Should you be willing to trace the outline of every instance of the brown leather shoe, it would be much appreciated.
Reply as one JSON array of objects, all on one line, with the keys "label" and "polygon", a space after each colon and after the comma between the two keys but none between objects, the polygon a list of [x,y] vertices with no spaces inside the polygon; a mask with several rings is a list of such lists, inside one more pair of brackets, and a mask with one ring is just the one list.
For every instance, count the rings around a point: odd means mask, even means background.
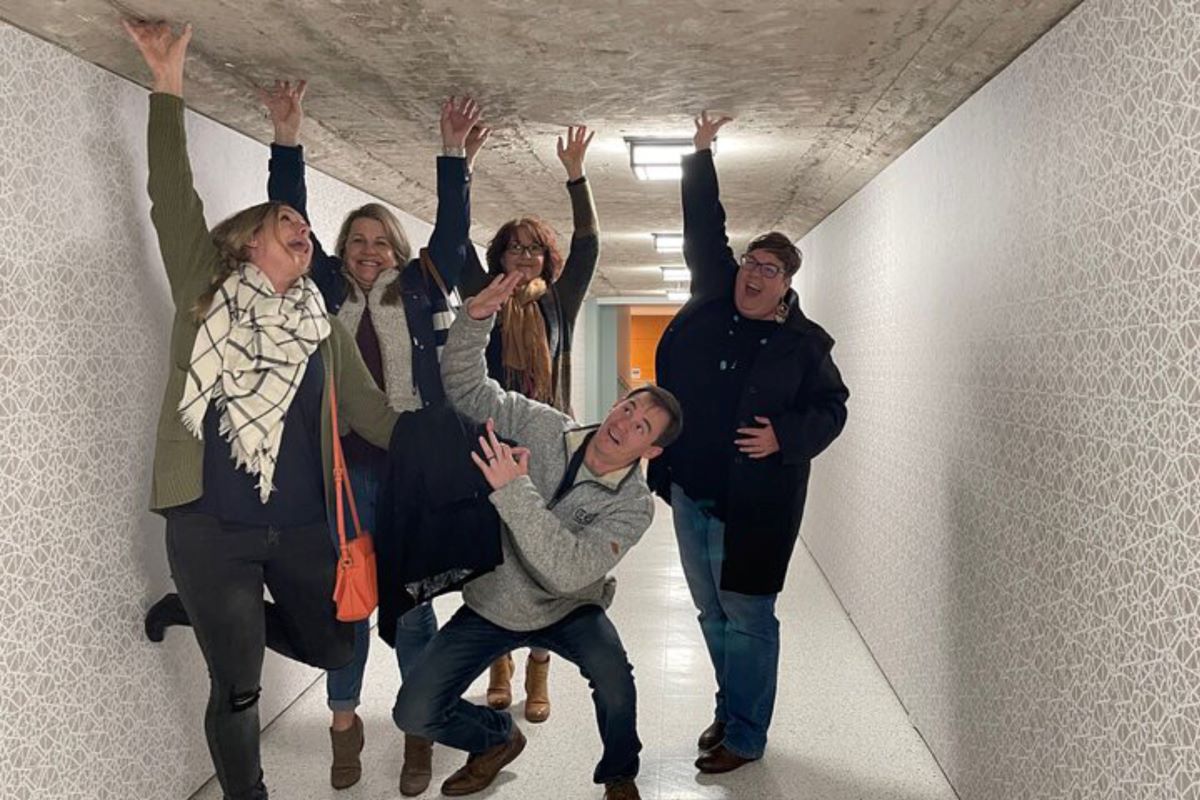
[{"label": "brown leather shoe", "polygon": [[519,755],[525,747],[526,739],[518,727],[514,723],[509,740],[482,753],[470,755],[465,765],[444,781],[441,787],[442,794],[449,796],[459,796],[471,794],[483,790],[491,784],[502,769]]},{"label": "brown leather shoe", "polygon": [[703,754],[696,760],[695,765],[700,772],[708,774],[717,774],[729,772],[737,769],[744,765],[757,760],[744,758],[727,749],[725,745],[721,744]]},{"label": "brown leather shoe", "polygon": [[525,679],[526,698],[524,715],[526,720],[532,723],[538,723],[546,721],[550,714],[550,701],[548,693],[548,673],[550,666],[550,659],[548,654],[545,661],[535,660],[531,654],[527,660]]},{"label": "brown leather shoe", "polygon": [[511,652],[495,660],[490,667],[489,683],[486,696],[488,706],[497,710],[507,709],[511,704],[512,700],[511,681],[515,668]]},{"label": "brown leather shoe", "polygon": [[720,721],[714,720],[712,724],[701,733],[698,740],[698,748],[702,751],[707,751],[712,749],[719,745],[724,740],[725,734],[725,723]]},{"label": "brown leather shoe", "polygon": [[604,800],[642,800],[634,779],[626,779],[607,784],[605,793]]},{"label": "brown leather shoe", "polygon": [[402,795],[411,797],[423,793],[429,786],[432,774],[431,759],[432,741],[422,737],[405,734],[404,739],[404,759],[400,775],[399,789]]},{"label": "brown leather shoe", "polygon": [[356,714],[352,726],[343,732],[330,729],[333,757],[330,775],[331,787],[340,790],[354,786],[361,778],[362,770],[360,755],[364,745],[364,730],[362,720]]}]

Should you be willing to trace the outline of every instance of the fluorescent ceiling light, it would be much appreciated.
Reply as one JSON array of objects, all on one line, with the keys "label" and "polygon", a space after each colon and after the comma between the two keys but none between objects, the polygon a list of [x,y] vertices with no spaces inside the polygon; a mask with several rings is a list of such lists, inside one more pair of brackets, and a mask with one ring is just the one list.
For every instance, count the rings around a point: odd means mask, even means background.
[{"label": "fluorescent ceiling light", "polygon": [[661,267],[663,280],[667,282],[687,282],[691,280],[690,270],[685,267]]},{"label": "fluorescent ceiling light", "polygon": [[691,140],[686,138],[674,139],[625,137],[629,150],[631,167],[638,180],[679,180],[681,176],[680,160],[682,156],[694,151],[694,146]]},{"label": "fluorescent ceiling light", "polygon": [[683,246],[683,235],[680,233],[652,233],[655,250],[660,253],[675,253],[682,252]]},{"label": "fluorescent ceiling light", "polygon": [[669,301],[680,302],[685,302],[690,298],[690,293],[685,290],[672,290],[667,292],[667,298]]}]

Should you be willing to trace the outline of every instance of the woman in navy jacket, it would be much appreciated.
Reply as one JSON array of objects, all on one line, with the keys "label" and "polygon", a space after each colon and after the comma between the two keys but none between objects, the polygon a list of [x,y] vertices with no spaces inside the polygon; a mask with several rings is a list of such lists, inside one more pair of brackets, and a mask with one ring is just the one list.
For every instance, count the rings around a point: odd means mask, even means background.
[{"label": "woman in navy jacket", "polygon": [[658,384],[676,394],[688,419],[680,438],[650,465],[648,479],[655,492],[670,502],[685,574],[719,684],[713,724],[700,736],[697,768],[708,773],[727,772],[763,755],[775,697],[779,647],[779,625],[774,609],[799,529],[812,459],[834,440],[845,424],[848,392],[831,357],[832,337],[802,314],[790,281],[800,266],[801,254],[787,237],[775,231],[755,238],[739,260],[730,250],[711,148],[716,132],[729,118],[710,119],[706,113],[696,120],[695,153],[683,159],[684,258],[691,272],[691,297],[666,329],[655,355]]},{"label": "woman in navy jacket", "polygon": [[[469,239],[469,172],[467,150],[477,151],[488,131],[475,127],[481,112],[472,99],[450,99],[443,105],[440,123],[444,154],[437,159],[438,214],[427,248],[414,258],[400,222],[383,205],[372,203],[349,212],[341,228],[333,255],[326,252],[313,232],[312,276],[321,291],[329,313],[336,315],[353,335],[372,375],[396,411],[410,411],[444,402],[438,357],[452,319],[447,296],[456,289],[473,246]],[[342,669],[330,672],[327,679],[328,702],[333,714],[331,784],[337,789],[353,785],[361,777],[362,721],[356,714],[368,652],[369,628],[365,621],[358,624],[354,661]],[[267,190],[271,200],[287,203],[307,218],[305,167],[299,139],[305,83],[277,83],[273,91],[260,93],[275,125]],[[364,526],[374,529],[376,502],[387,454],[351,432],[342,438],[353,488]],[[422,604],[400,617],[395,632],[395,647],[402,680],[438,629],[431,603]],[[431,741],[406,736],[400,789],[407,795],[423,793],[431,777]]]}]

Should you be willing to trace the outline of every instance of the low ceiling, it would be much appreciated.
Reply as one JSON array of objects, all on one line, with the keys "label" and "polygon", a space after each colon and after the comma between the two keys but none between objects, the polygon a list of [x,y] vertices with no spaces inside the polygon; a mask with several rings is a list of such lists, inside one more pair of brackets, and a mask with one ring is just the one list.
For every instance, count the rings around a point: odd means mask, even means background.
[{"label": "low ceiling", "polygon": [[654,254],[649,232],[680,229],[678,183],[639,183],[629,169],[623,136],[691,134],[691,117],[703,108],[719,109],[737,117],[722,133],[717,160],[735,248],[759,232],[778,228],[798,238],[854,193],[1074,7],[1079,0],[640,0],[579,2],[506,0],[166,0],[158,2],[103,0],[0,0],[0,18],[145,85],[149,74],[117,23],[122,14],[191,21],[196,30],[189,67],[188,103],[199,111],[264,142],[272,132],[253,96],[252,86],[278,77],[309,78],[305,140],[310,164],[429,220],[434,214],[432,154],[439,148],[438,105],[449,94],[470,94],[478,98],[495,133],[478,162],[473,193],[474,239],[484,243],[504,220],[525,212],[543,215],[569,238],[570,213],[554,138],[567,124],[586,123],[598,131],[587,163],[603,230],[601,268],[592,290],[602,296],[662,289],[658,266],[678,259]]}]

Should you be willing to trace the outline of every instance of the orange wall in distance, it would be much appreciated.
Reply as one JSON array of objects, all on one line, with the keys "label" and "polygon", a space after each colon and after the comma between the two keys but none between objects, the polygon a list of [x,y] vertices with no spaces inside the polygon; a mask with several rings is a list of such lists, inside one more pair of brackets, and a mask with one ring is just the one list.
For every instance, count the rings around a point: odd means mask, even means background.
[{"label": "orange wall in distance", "polygon": [[635,388],[655,380],[654,362],[656,348],[663,333],[673,317],[669,315],[631,315],[630,320],[630,387]]}]

